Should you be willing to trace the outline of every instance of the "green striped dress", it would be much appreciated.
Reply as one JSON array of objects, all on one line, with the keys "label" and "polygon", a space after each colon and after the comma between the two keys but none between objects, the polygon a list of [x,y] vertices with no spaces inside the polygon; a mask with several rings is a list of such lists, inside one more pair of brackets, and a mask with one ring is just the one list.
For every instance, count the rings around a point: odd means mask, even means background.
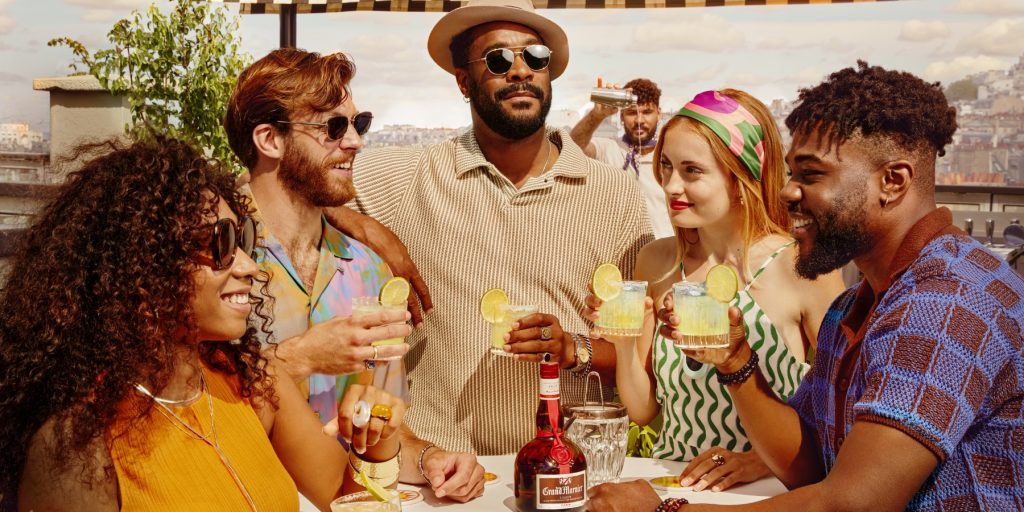
[{"label": "green striped dress", "polygon": [[[742,427],[728,392],[717,380],[717,373],[712,365],[701,365],[696,371],[688,366],[698,366],[696,361],[687,362],[684,354],[669,340],[656,334],[653,349],[653,360],[656,377],[656,397],[661,406],[663,426],[652,453],[653,458],[687,461],[715,445],[734,451],[749,451],[751,446]],[[796,359],[790,352],[768,317],[749,293],[750,287],[776,257],[793,243],[791,242],[776,250],[755,273],[750,283],[738,293],[732,304],[740,308],[743,313],[748,342],[760,358],[760,370],[776,394],[785,402],[794,392],[810,365]]]}]

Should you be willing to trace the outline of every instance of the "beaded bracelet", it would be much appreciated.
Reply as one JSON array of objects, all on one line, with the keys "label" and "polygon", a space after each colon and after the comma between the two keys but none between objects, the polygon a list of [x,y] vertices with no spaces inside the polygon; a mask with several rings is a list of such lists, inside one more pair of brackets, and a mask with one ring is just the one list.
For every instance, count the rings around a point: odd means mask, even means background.
[{"label": "beaded bracelet", "polygon": [[655,512],[676,512],[684,505],[690,503],[684,498],[668,498],[661,502],[655,510]]},{"label": "beaded bracelet", "polygon": [[723,385],[736,385],[741,384],[748,380],[754,373],[757,369],[759,358],[757,353],[752,351],[751,356],[747,363],[737,371],[732,373],[718,373],[718,381]]},{"label": "beaded bracelet", "polygon": [[418,456],[417,466],[421,476],[422,476],[428,485],[430,484],[429,478],[425,474],[423,463],[426,452],[431,448],[441,449],[432,443],[427,443],[421,450]]}]

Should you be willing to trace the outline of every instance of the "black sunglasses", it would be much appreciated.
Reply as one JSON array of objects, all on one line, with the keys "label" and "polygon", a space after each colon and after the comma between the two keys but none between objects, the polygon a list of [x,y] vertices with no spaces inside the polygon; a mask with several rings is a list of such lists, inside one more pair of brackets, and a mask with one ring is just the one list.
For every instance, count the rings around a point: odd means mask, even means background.
[{"label": "black sunglasses", "polygon": [[[276,122],[282,124],[289,124],[311,126],[319,127],[325,130],[329,141],[336,141],[342,138],[348,129],[350,119],[346,116],[337,116],[329,119],[323,123],[279,121]],[[362,136],[369,130],[373,117],[372,112],[361,112],[352,117],[352,123],[358,135]]]},{"label": "black sunglasses", "polygon": [[506,75],[513,65],[516,55],[520,55],[528,67],[534,71],[540,71],[546,69],[550,63],[551,51],[547,46],[540,44],[535,44],[524,47],[518,51],[511,48],[497,48],[486,52],[483,58],[467,61],[467,65],[475,62],[484,61],[489,72],[495,75]]},{"label": "black sunglasses", "polygon": [[197,260],[201,263],[209,266],[214,270],[221,270],[229,267],[233,264],[236,253],[236,249],[240,249],[251,258],[254,258],[254,253],[256,238],[256,222],[250,217],[242,217],[237,225],[231,219],[223,218],[204,228],[212,228],[212,235],[209,243],[210,257],[203,255],[197,255]]}]

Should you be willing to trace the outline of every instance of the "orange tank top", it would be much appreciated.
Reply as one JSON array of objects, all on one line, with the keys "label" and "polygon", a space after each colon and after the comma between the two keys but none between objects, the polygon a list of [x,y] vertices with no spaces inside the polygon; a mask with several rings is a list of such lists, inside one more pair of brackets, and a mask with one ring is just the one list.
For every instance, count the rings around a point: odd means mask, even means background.
[{"label": "orange tank top", "polygon": [[[138,420],[125,419],[116,421],[111,430],[111,455],[117,476],[122,511],[156,511],[179,510],[202,511],[248,511],[250,507],[242,491],[215,449],[168,415],[155,404],[150,413]],[[296,486],[278,458],[261,423],[249,401],[240,396],[235,379],[204,367],[206,390],[195,403],[184,407],[170,407],[173,412],[198,432],[213,440],[208,394],[212,399],[216,436],[221,449],[250,495],[258,511],[294,511],[298,509],[298,495]],[[126,412],[149,398],[133,391],[134,395],[122,409]],[[135,418],[130,413],[123,418]]]}]

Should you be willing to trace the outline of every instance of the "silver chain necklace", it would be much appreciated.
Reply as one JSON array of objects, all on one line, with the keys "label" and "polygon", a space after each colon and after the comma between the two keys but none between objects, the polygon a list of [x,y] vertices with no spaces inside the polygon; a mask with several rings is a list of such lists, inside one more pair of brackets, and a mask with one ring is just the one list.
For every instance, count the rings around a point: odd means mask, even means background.
[{"label": "silver chain necklace", "polygon": [[[176,428],[187,435],[205,443],[213,448],[228,471],[233,480],[241,491],[248,504],[253,512],[258,512],[256,505],[245,485],[220,446],[216,430],[212,394],[206,390],[206,383],[203,371],[200,368],[200,390],[197,396],[186,400],[176,401],[159,398],[142,385],[137,383],[134,386],[136,390],[154,400],[160,411]],[[202,434],[171,410],[166,404],[186,403],[198,399],[205,391],[210,414],[211,429],[209,434]]]}]

